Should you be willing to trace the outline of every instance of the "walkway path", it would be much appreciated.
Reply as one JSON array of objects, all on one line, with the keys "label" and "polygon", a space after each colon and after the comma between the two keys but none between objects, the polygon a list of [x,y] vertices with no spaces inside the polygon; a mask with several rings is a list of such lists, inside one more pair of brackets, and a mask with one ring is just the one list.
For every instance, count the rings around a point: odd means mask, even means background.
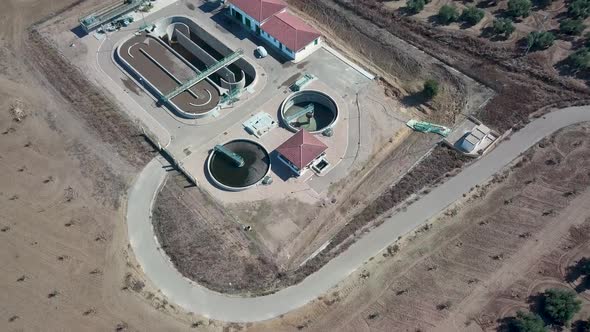
[{"label": "walkway path", "polygon": [[458,199],[476,185],[481,183],[502,169],[521,153],[525,151],[541,139],[564,127],[581,122],[590,121],[590,106],[565,108],[551,113],[544,117],[534,120],[525,127],[512,135],[510,139],[499,144],[497,148],[407,208],[405,212],[395,214],[378,227],[363,237],[341,254],[299,284],[292,286],[270,295],[253,298],[232,297],[211,291],[183,277],[173,266],[164,253],[158,247],[150,220],[152,204],[159,187],[165,178],[166,173],[159,157],[148,164],[136,180],[130,192],[128,205],[127,218],[130,242],[137,258],[148,278],[167,296],[169,301],[197,314],[224,321],[243,322],[258,321],[272,318],[300,307],[323,294],[353,272],[368,259],[387,247],[397,238],[420,226]]}]

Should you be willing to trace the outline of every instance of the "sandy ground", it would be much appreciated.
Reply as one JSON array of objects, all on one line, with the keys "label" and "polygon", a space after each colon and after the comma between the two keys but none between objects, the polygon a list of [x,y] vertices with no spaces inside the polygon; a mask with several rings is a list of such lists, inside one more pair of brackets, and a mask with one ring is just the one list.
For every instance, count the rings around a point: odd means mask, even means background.
[{"label": "sandy ground", "polygon": [[[143,162],[142,157],[126,156],[110,142],[73,107],[80,101],[61,98],[50,82],[24,57],[27,25],[71,3],[67,1],[30,1],[9,1],[4,5],[0,25],[0,212],[2,306],[0,328],[7,331],[165,331],[189,329],[193,322],[200,322],[200,329],[221,329],[223,325],[184,314],[160,297],[147,280],[143,280],[128,248],[124,214],[125,191]],[[417,236],[401,242],[402,250],[393,247],[381,257],[376,257],[337,290],[299,310],[272,321],[246,326],[252,330],[338,330],[342,331],[440,329],[452,331],[468,329],[478,330],[494,328],[498,318],[513,314],[515,308],[526,307],[526,297],[550,285],[576,286],[563,282],[563,271],[581,256],[588,256],[588,239],[576,232],[590,214],[587,209],[589,144],[587,127],[565,131],[531,155],[532,160],[498,178],[498,187],[477,189],[464,202],[427,228],[418,231]],[[226,324],[224,330],[239,330],[240,326]],[[584,314],[589,312],[586,290]],[[539,243],[548,245],[533,254]],[[516,288],[518,297],[508,296]],[[13,111],[17,104],[24,113]]]},{"label": "sandy ground", "polygon": [[[192,319],[187,316],[180,318],[163,312],[174,312],[173,308],[163,304],[157,293],[138,279],[135,264],[127,249],[127,238],[124,217],[125,190],[141,162],[118,156],[99,138],[96,132],[77,116],[70,103],[59,96],[48,81],[24,59],[28,25],[74,1],[29,1],[4,1],[0,22],[0,209],[0,258],[3,262],[0,272],[0,283],[2,290],[0,310],[0,331],[149,331],[181,330],[190,327]],[[23,111],[18,122],[13,107],[18,104]],[[136,292],[153,296],[138,296]]]}]

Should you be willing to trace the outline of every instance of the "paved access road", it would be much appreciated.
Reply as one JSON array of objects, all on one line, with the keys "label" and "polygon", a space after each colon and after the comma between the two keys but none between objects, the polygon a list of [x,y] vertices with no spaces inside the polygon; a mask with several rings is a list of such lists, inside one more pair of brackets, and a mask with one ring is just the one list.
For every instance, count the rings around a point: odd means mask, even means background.
[{"label": "paved access road", "polygon": [[590,106],[565,108],[555,111],[542,118],[536,119],[502,143],[494,150],[407,208],[405,212],[395,214],[381,225],[363,237],[341,254],[299,284],[270,295],[253,298],[232,297],[211,291],[181,276],[168,259],[163,251],[159,250],[151,223],[151,206],[155,195],[166,174],[159,159],[155,159],[148,164],[136,180],[130,192],[128,206],[127,217],[130,242],[137,258],[148,278],[167,296],[169,301],[197,314],[224,321],[243,322],[258,321],[272,318],[302,306],[326,292],[362,265],[364,261],[377,254],[401,236],[420,226],[458,199],[476,185],[484,182],[541,139],[564,127],[581,122],[590,121]]}]

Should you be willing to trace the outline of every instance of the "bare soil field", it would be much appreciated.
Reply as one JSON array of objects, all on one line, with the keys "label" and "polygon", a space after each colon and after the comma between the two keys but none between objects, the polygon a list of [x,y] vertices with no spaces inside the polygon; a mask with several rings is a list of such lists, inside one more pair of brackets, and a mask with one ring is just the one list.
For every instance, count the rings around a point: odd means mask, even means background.
[{"label": "bare soil field", "polygon": [[[573,330],[580,326],[579,331],[584,331],[582,327],[590,316],[590,292],[585,282],[576,272],[577,263],[590,256],[590,218],[578,217],[577,221],[584,221],[565,230],[559,231],[557,235],[545,234],[543,244],[535,243],[529,244],[530,251],[518,263],[527,262],[511,272],[502,275],[495,281],[500,287],[488,290],[481,290],[472,294],[468,301],[477,301],[484,305],[473,307],[466,305],[462,306],[463,311],[450,317],[468,317],[472,320],[466,320],[468,325],[474,324],[473,330],[493,331],[504,328],[509,318],[514,317],[517,310],[539,312],[538,298],[547,288],[562,288],[576,291],[579,299],[583,301],[583,308],[573,319]],[[453,319],[449,319],[449,324],[454,325]]]},{"label": "bare soil field", "polygon": [[491,331],[500,325],[504,318],[512,316],[517,309],[528,309],[530,296],[554,286],[575,289],[583,303],[583,309],[576,318],[586,319],[590,313],[589,291],[579,287],[581,281],[567,277],[571,266],[580,258],[590,256],[590,207],[587,203],[590,196],[590,172],[586,166],[590,157],[590,124],[566,128],[533,148],[510,168],[498,175],[488,183],[477,188],[431,223],[390,247],[387,251],[371,260],[352,278],[344,282],[335,290],[306,307],[257,328],[315,331],[337,330],[342,331]]},{"label": "bare soil field", "polygon": [[263,285],[267,287],[277,280],[277,268],[270,253],[261,251],[265,247],[259,246],[248,237],[249,233],[243,230],[241,225],[207,194],[197,187],[186,187],[191,185],[182,175],[176,174],[169,176],[156,200],[152,220],[161,245],[177,268],[182,274],[212,289],[225,292],[243,292],[257,289],[252,285]]},{"label": "bare soil field", "polygon": [[[394,77],[396,66],[419,68],[419,64],[399,56],[394,49],[396,38],[402,39],[433,57],[454,68],[493,89],[498,94],[477,114],[480,119],[500,132],[512,127],[521,125],[526,122],[530,114],[550,105],[557,107],[575,104],[582,104],[587,101],[590,91],[588,87],[575,80],[557,75],[554,69],[546,66],[547,59],[540,53],[529,53],[526,57],[518,50],[496,45],[491,41],[460,32],[440,29],[433,29],[431,24],[410,18],[397,12],[384,9],[381,3],[373,0],[335,0],[305,1],[291,1],[291,6],[299,9],[339,38],[347,41],[346,45],[358,56],[368,55],[367,58],[372,61],[384,72],[390,72]],[[367,39],[373,43],[373,47],[365,44]],[[423,80],[422,76],[415,76]]]},{"label": "bare soil field", "polygon": [[28,30],[28,25],[75,5],[78,14],[97,2],[51,1],[9,1],[3,2],[0,18],[0,179],[0,248],[2,264],[0,278],[2,287],[0,331],[159,331],[188,329],[196,319],[179,313],[143,278],[129,249],[124,219],[126,191],[136,173],[155,153],[112,101],[89,83],[32,30]]},{"label": "bare soil field", "polygon": [[[560,22],[567,18],[568,6],[571,1],[551,1],[545,6],[539,3],[543,1],[534,1],[529,16],[513,19],[515,31],[507,38],[496,36],[492,34],[493,21],[498,18],[509,18],[508,12],[508,0],[502,1],[467,1],[437,0],[429,3],[425,6],[424,10],[417,14],[408,14],[405,9],[407,1],[386,1],[382,2],[386,11],[391,11],[401,16],[407,16],[415,20],[429,24],[434,28],[453,33],[463,34],[492,41],[491,45],[508,49],[516,56],[524,56],[526,52],[526,44],[524,40],[531,31],[549,31],[557,37],[553,46],[546,50],[540,51],[534,56],[543,59],[546,70],[556,75],[560,74],[557,64],[582,45],[586,39],[584,34],[589,30],[585,28],[577,35],[567,35],[559,31]],[[456,7],[459,13],[468,6],[476,6],[484,11],[484,17],[480,22],[472,26],[461,22],[456,22],[446,25],[440,23],[437,17],[439,10],[443,5],[451,5]],[[582,19],[583,24],[588,28],[590,18]],[[579,84],[584,84],[584,80],[580,80]]]}]

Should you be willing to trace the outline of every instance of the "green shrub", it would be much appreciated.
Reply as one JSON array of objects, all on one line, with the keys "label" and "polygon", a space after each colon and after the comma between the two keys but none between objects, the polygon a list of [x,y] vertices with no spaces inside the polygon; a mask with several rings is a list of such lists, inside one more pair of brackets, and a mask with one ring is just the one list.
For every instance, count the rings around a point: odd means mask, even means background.
[{"label": "green shrub", "polygon": [[461,15],[461,19],[471,25],[474,25],[478,23],[484,16],[484,11],[481,9],[477,8],[474,6],[467,6],[463,11]]},{"label": "green shrub", "polygon": [[568,10],[568,14],[573,17],[578,18],[583,18],[581,19],[587,18],[590,14],[590,0],[573,0],[569,5]]},{"label": "green shrub", "polygon": [[555,322],[562,325],[568,324],[576,313],[580,311],[582,302],[576,298],[576,293],[570,290],[560,289],[547,289],[544,294],[544,313]]},{"label": "green shrub", "polygon": [[508,38],[515,30],[515,28],[511,19],[507,18],[499,18],[495,20],[494,20],[492,29],[494,34],[503,36],[504,38]]},{"label": "green shrub", "polygon": [[535,31],[530,33],[527,37],[527,45],[529,49],[545,49],[551,46],[555,40],[555,36],[551,32],[539,31]]},{"label": "green shrub", "polygon": [[536,0],[535,3],[538,7],[542,8],[546,8],[548,6],[552,3],[552,0]]},{"label": "green shrub", "polygon": [[[580,49],[568,56],[567,61],[573,69],[578,70],[590,70],[590,50],[589,46],[584,48]],[[586,276],[590,276],[590,261],[589,261],[582,265],[580,269],[582,273]]]},{"label": "green shrub", "polygon": [[423,10],[426,3],[425,0],[408,0],[406,4],[406,7],[408,11],[414,14],[421,12]]},{"label": "green shrub", "polygon": [[434,98],[438,93],[439,91],[439,83],[434,80],[430,79],[426,81],[425,81],[422,92],[425,98],[430,99]]},{"label": "green shrub", "polygon": [[509,0],[508,3],[508,14],[514,17],[527,17],[530,13],[530,9],[531,11],[532,4],[530,0]]},{"label": "green shrub", "polygon": [[525,313],[518,310],[516,318],[512,325],[514,332],[546,332],[548,331],[541,317],[538,315],[530,313]]},{"label": "green shrub", "polygon": [[459,13],[456,7],[451,5],[443,5],[440,9],[438,13],[438,20],[441,24],[445,24],[446,25],[456,21],[459,19]]},{"label": "green shrub", "polygon": [[565,19],[560,22],[560,31],[565,34],[572,35],[580,35],[582,32],[586,27],[583,23],[583,19]]}]

